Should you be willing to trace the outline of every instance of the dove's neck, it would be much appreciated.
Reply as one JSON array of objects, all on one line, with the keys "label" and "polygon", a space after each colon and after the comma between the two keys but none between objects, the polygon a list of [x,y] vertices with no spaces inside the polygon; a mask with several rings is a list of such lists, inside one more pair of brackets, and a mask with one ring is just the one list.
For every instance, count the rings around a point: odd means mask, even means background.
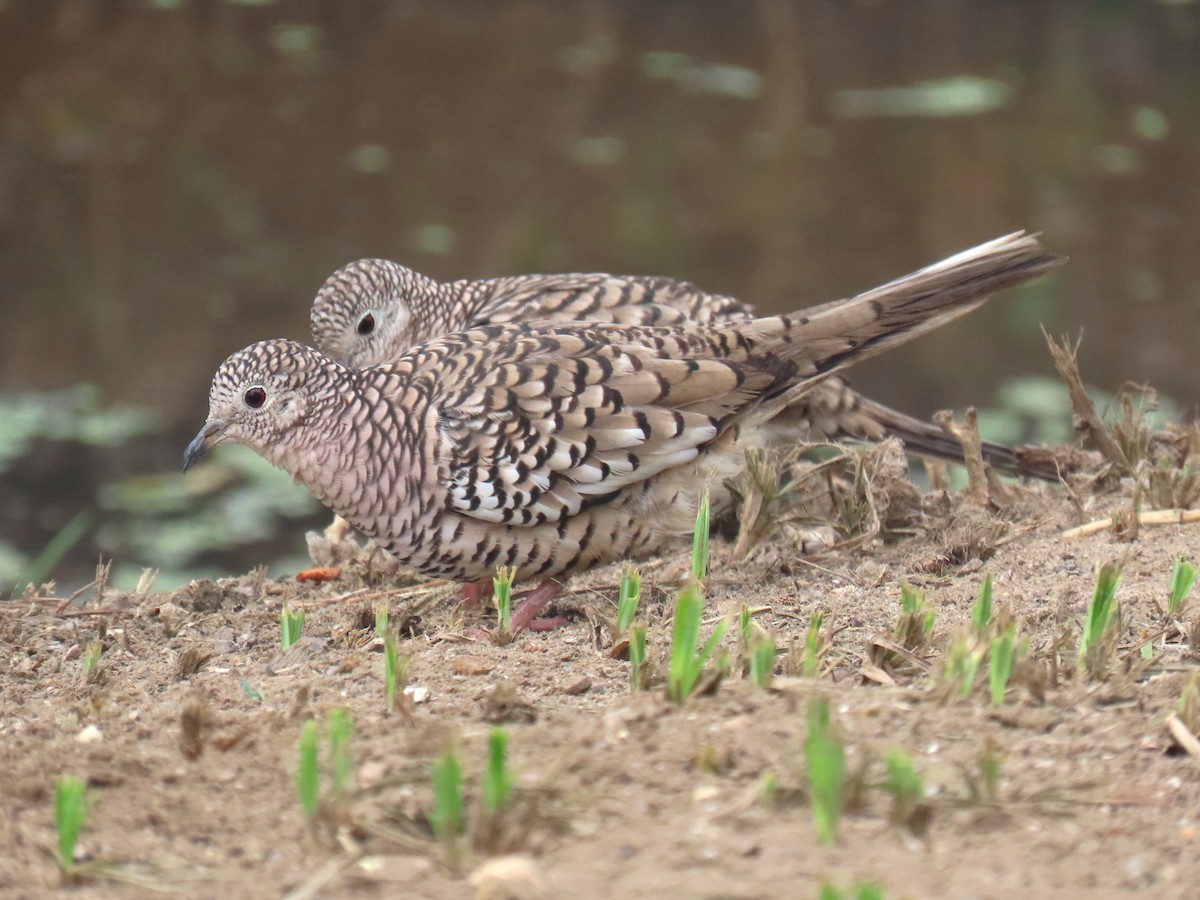
[{"label": "dove's neck", "polygon": [[452,332],[464,330],[480,324],[480,320],[486,321],[494,310],[494,305],[497,297],[502,297],[511,289],[507,287],[509,279],[464,279],[459,281],[444,283],[439,286],[444,295],[447,308],[454,312],[445,325],[445,332]]},{"label": "dove's neck", "polygon": [[466,329],[481,305],[472,294],[470,281],[441,282],[426,276],[413,272],[406,286],[406,301],[412,314],[407,324],[411,345],[421,344],[444,334],[456,332]]},{"label": "dove's neck", "polygon": [[310,399],[313,405],[289,437],[273,450],[278,456],[270,460],[305,485],[318,501],[371,537],[389,531],[396,510],[418,494],[422,468],[418,465],[419,439],[410,426],[412,418],[406,407],[405,376],[383,370],[352,370],[340,368],[338,389]]}]

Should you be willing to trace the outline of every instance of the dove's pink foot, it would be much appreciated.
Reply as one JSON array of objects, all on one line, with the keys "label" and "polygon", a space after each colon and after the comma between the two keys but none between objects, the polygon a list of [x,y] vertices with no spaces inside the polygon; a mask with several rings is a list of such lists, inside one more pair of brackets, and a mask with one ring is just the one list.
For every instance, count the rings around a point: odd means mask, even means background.
[{"label": "dove's pink foot", "polygon": [[536,618],[563,589],[563,585],[553,580],[548,580],[524,594],[524,599],[512,613],[510,627],[512,633],[517,634],[526,629],[537,630],[550,630],[568,624],[563,617],[541,620]]}]

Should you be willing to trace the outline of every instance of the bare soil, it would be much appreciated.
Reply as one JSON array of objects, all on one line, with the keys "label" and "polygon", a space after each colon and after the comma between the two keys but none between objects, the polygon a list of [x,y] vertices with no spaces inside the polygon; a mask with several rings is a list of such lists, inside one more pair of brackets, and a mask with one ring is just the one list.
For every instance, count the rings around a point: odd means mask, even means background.
[{"label": "bare soil", "polygon": [[[747,605],[781,647],[773,686],[756,689],[744,675],[731,628],[729,677],[683,705],[668,702],[661,688],[630,692],[628,661],[613,657],[608,629],[619,571],[615,566],[577,580],[555,607],[571,624],[552,632],[525,632],[507,647],[467,637],[488,615],[461,607],[454,587],[366,583],[353,573],[319,586],[249,575],[146,596],[93,591],[83,607],[66,607],[46,589],[0,607],[0,895],[36,897],[60,889],[80,897],[140,896],[152,891],[186,896],[645,897],[732,898],[812,897],[825,881],[847,892],[863,881],[879,884],[885,897],[1197,897],[1200,764],[1175,744],[1166,725],[1196,664],[1187,640],[1198,613],[1168,623],[1161,613],[1173,559],[1197,553],[1196,526],[1143,526],[1134,540],[1117,540],[1111,531],[1070,539],[1062,530],[1131,505],[1120,485],[1081,500],[1080,488],[1025,487],[1003,511],[971,509],[959,496],[926,496],[916,534],[805,558],[787,529],[735,562],[728,542],[715,540],[707,594],[708,624]],[[497,819],[475,820],[456,869],[428,828],[431,763],[456,748],[474,803],[489,731],[499,722],[507,726],[517,800]],[[984,670],[967,699],[943,688],[942,663],[950,639],[965,631],[981,579],[993,576],[997,609],[1010,610],[1030,648],[1001,707],[989,703]],[[339,705],[353,714],[353,792],[308,824],[292,785],[301,724]],[[818,843],[806,791],[806,711],[814,698],[827,698],[848,752],[847,806],[832,845]],[[1105,677],[1090,680],[1076,671],[1076,645],[1098,564],[1124,557],[1121,640]],[[53,779],[64,772],[85,777],[93,803],[80,841],[81,881],[64,889],[54,855]],[[388,601],[415,692],[399,711],[384,715],[381,644],[373,635],[374,609]],[[681,557],[646,568],[644,610],[653,654],[664,654]],[[929,642],[907,654],[892,647],[901,581],[924,589],[938,616]],[[903,822],[894,817],[881,754],[905,750],[926,783],[924,806]],[[818,679],[795,674],[806,623],[815,611],[825,612],[828,643]],[[284,602],[307,612],[304,638],[286,654],[279,650],[279,611]],[[100,638],[104,650],[97,671],[83,675],[87,647]],[[982,773],[989,758],[1002,761],[993,791]],[[773,803],[764,801],[764,783],[774,779]]]}]

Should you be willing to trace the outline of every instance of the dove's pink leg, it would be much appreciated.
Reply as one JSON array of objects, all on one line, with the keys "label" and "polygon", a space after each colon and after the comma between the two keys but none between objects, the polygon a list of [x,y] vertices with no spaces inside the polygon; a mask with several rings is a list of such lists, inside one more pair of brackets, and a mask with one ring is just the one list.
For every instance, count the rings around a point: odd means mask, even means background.
[{"label": "dove's pink leg", "polygon": [[481,608],[485,597],[491,598],[492,585],[490,581],[464,583],[460,586],[459,593],[461,599],[468,608]]},{"label": "dove's pink leg", "polygon": [[543,631],[550,630],[567,625],[567,620],[561,616],[550,619],[540,619],[536,618],[563,589],[563,585],[553,580],[547,580],[524,595],[524,599],[512,614],[510,626],[512,634],[517,634],[526,629]]}]

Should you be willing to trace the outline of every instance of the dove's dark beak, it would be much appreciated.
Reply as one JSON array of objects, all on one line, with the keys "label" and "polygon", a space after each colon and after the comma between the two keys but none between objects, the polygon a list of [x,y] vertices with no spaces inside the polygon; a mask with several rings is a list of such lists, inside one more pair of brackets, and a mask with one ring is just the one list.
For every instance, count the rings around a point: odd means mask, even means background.
[{"label": "dove's dark beak", "polygon": [[196,436],[189,444],[184,452],[183,463],[183,468],[185,472],[197,462],[213,444],[217,442],[224,431],[226,423],[219,420],[208,420]]}]

